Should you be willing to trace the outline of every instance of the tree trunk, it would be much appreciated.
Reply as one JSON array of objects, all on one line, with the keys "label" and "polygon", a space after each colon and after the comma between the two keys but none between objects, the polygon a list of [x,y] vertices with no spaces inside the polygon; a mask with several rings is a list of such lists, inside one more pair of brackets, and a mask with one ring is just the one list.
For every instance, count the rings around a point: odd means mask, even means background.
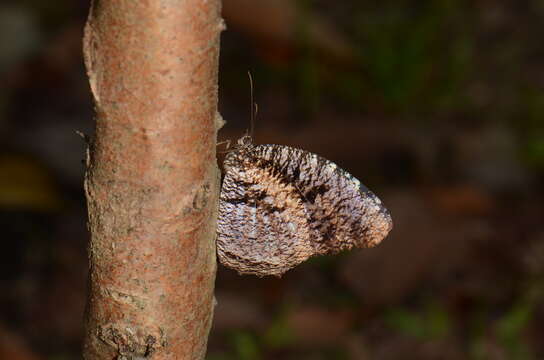
[{"label": "tree trunk", "polygon": [[216,160],[216,133],[222,122],[217,110],[217,88],[219,36],[224,27],[220,14],[221,0],[188,0],[170,1],[148,0],[94,0],[85,30],[84,55],[96,110],[96,131],[89,150],[85,183],[91,236],[89,247],[90,272],[84,350],[84,359],[204,359],[214,306],[213,291],[216,268],[215,237],[219,176]]}]

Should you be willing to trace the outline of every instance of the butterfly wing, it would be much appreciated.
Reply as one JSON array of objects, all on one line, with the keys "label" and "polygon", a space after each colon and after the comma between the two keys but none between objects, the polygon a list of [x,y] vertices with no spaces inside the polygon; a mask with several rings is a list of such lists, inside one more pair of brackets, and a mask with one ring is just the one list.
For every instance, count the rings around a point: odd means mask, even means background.
[{"label": "butterfly wing", "polygon": [[219,258],[223,264],[240,272],[261,275],[280,275],[315,254],[334,253],[354,247],[368,247],[379,243],[388,233],[392,226],[391,217],[378,198],[351,175],[325,159],[303,150],[277,145],[263,145],[253,146],[248,144],[228,154],[224,164],[226,172],[220,198],[217,245]]},{"label": "butterfly wing", "polygon": [[219,259],[223,264],[240,272],[259,275],[280,275],[305,260],[313,254],[307,211],[296,188],[291,184],[285,183],[279,174],[272,172],[251,155],[249,148],[230,153],[225,162],[225,176],[220,197],[217,246]]},{"label": "butterfly wing", "polygon": [[376,245],[388,234],[392,227],[392,222],[390,214],[377,197],[354,177],[334,163],[315,154],[303,150],[277,145],[260,145],[255,147],[254,151],[262,162],[269,164],[268,168],[275,167],[275,172],[280,173],[286,183],[292,184],[299,192],[299,196],[306,210],[315,254],[334,253],[356,247],[370,247]]}]

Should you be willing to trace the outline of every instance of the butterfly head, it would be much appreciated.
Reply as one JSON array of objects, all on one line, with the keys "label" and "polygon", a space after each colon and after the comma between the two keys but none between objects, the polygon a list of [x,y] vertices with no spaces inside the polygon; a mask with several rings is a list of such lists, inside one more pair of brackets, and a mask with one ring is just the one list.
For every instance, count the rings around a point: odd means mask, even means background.
[{"label": "butterfly head", "polygon": [[253,144],[251,135],[250,135],[246,133],[246,134],[241,137],[237,142],[237,148],[245,148],[249,147]]},{"label": "butterfly head", "polygon": [[253,144],[252,139],[250,135],[246,133],[245,135],[238,139],[235,146],[228,151],[223,164],[225,171],[229,171],[234,168],[239,169],[239,168],[248,166],[250,161],[252,161],[252,157],[248,155],[251,151]]}]

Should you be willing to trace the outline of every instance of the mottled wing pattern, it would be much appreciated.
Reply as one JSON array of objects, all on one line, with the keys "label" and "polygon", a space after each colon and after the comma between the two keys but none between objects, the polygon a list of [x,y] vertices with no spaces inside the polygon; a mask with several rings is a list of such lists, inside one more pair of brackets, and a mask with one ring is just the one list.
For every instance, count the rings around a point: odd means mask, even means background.
[{"label": "mottled wing pattern", "polygon": [[315,154],[302,150],[284,146],[270,145],[259,145],[254,147],[254,153],[271,167],[274,163],[275,171],[281,173],[286,182],[294,184],[298,190],[308,214],[312,237],[312,242],[316,254],[334,253],[354,247],[371,247],[380,242],[389,232],[392,226],[390,214],[377,197],[354,177],[334,163]]},{"label": "mottled wing pattern", "polygon": [[279,174],[275,174],[264,168],[253,165],[245,152],[230,152],[225,162],[226,172],[222,187],[219,210],[217,247],[219,258],[223,264],[244,273],[260,275],[279,275],[307,259],[312,253],[311,237],[309,232],[308,215],[295,187],[291,184],[285,183]]},{"label": "mottled wing pattern", "polygon": [[314,154],[298,149],[276,145],[257,145],[245,144],[227,155],[224,165],[226,174],[223,183],[220,200],[217,244],[219,259],[223,264],[240,272],[260,275],[280,275],[315,254],[333,253],[354,247],[373,246],[382,240],[392,227],[391,218],[379,199],[350,175],[331,162]]}]

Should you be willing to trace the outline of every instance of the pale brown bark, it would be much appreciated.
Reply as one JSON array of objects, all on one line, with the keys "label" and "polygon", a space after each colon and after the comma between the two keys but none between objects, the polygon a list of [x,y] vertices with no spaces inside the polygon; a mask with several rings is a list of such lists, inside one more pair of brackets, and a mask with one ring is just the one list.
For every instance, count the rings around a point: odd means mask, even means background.
[{"label": "pale brown bark", "polygon": [[215,226],[219,178],[216,162],[216,134],[221,121],[217,111],[217,76],[220,33],[224,26],[220,16],[220,0],[95,0],[85,29],[84,52],[90,83],[96,106],[96,133],[90,147],[85,185],[88,205],[91,240],[89,246],[90,274],[84,352],[85,359],[203,359],[213,312],[213,289],[216,269]]}]

